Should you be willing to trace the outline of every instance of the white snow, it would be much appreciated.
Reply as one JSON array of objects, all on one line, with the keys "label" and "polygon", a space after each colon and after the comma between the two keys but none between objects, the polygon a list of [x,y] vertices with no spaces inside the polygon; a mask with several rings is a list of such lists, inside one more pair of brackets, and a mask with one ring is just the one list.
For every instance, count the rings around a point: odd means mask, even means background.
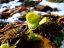
[{"label": "white snow", "polygon": [[47,13],[46,12],[34,11],[35,12],[42,15],[46,15]]},{"label": "white snow", "polygon": [[62,44],[60,48],[64,48],[64,41],[63,39]]},{"label": "white snow", "polygon": [[0,4],[0,8],[3,8],[5,5],[8,9],[12,8],[15,8],[15,6],[19,6],[23,3],[17,2],[17,0],[15,1],[11,1],[8,3],[6,3]]},{"label": "white snow", "polygon": [[19,19],[17,18],[22,15],[19,13],[14,14],[12,17],[10,17],[8,18],[6,22],[14,22]]},{"label": "white snow", "polygon": [[64,11],[57,11],[55,12],[51,12],[51,14],[55,14],[60,16],[64,16]]},{"label": "white snow", "polygon": [[6,9],[8,8],[0,8],[0,14],[2,14],[2,12]]},{"label": "white snow", "polygon": [[39,5],[47,5],[53,8],[56,8],[60,11],[58,12],[52,12],[56,14],[57,13],[59,15],[64,15],[64,3],[57,3],[49,2],[45,0],[41,2],[40,1]]}]

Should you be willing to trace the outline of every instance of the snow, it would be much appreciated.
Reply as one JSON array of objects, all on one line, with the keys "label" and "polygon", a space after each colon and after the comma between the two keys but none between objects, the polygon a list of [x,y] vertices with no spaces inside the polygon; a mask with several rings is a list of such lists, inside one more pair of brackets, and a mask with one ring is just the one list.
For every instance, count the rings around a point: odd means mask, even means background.
[{"label": "snow", "polygon": [[47,5],[53,8],[56,8],[60,11],[58,12],[51,12],[59,15],[64,15],[64,3],[57,3],[49,2],[45,0],[41,2],[40,1],[39,5]]},{"label": "snow", "polygon": [[59,48],[64,48],[64,39],[62,42],[62,46]]},{"label": "snow", "polygon": [[15,1],[10,1],[12,2],[0,4],[0,8],[2,8],[6,6],[8,9],[13,8],[15,8],[15,6],[20,6],[22,3]]},{"label": "snow", "polygon": [[42,15],[46,15],[47,13],[46,12],[34,11],[35,12]]},{"label": "snow", "polygon": [[56,3],[45,1],[43,1],[38,4],[40,5],[47,5],[53,8],[55,8],[55,7],[59,9],[60,10],[62,10],[63,9],[64,11],[64,3]]},{"label": "snow", "polygon": [[55,12],[51,12],[51,14],[55,14],[60,16],[64,16],[64,11],[57,11]]},{"label": "snow", "polygon": [[[53,14],[64,15],[64,3],[57,3],[49,2],[45,0],[44,0],[38,4],[41,5],[47,5],[53,8],[56,8],[60,11],[55,12],[51,12],[51,14]],[[0,15],[4,9],[3,7],[5,7],[5,6],[9,9],[16,8],[14,7],[19,6],[23,3],[18,2],[18,0],[14,0],[16,1],[10,1],[12,2],[0,4]]]},{"label": "snow", "polygon": [[6,22],[14,22],[19,19],[17,18],[22,15],[19,13],[14,14],[12,17],[10,17],[8,18]]},{"label": "snow", "polygon": [[0,14],[2,14],[2,11],[8,8],[0,8]]}]

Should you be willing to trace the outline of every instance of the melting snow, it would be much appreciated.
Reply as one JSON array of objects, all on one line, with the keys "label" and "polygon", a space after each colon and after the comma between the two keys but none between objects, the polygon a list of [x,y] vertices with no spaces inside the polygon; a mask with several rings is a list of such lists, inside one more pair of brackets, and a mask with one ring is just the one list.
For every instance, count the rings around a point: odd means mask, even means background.
[{"label": "melting snow", "polygon": [[10,17],[8,18],[6,22],[14,22],[19,19],[17,18],[22,15],[19,13],[14,14],[12,17]]},{"label": "melting snow", "polygon": [[41,2],[40,1],[39,5],[47,5],[53,8],[56,8],[60,11],[58,12],[51,12],[59,15],[64,15],[64,3],[57,3],[49,2],[45,0]]}]

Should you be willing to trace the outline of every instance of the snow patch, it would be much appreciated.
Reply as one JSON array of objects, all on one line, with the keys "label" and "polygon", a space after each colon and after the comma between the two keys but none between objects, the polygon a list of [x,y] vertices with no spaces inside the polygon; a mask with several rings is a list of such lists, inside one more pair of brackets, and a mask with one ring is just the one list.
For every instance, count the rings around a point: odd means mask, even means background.
[{"label": "snow patch", "polygon": [[6,22],[14,22],[19,19],[17,18],[22,15],[19,13],[14,14],[12,17],[10,17],[8,18]]}]

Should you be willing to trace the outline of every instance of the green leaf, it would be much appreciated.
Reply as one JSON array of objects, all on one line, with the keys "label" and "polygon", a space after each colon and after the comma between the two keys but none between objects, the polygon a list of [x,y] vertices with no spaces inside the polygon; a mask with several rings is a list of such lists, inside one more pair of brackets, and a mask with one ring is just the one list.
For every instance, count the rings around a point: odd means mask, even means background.
[{"label": "green leaf", "polygon": [[11,46],[8,48],[15,48],[15,46]]},{"label": "green leaf", "polygon": [[8,48],[7,44],[5,44],[7,43],[3,44],[2,43],[1,48]]},{"label": "green leaf", "polygon": [[40,25],[51,22],[50,19],[51,18],[45,17],[39,22],[39,26]]},{"label": "green leaf", "polygon": [[28,36],[29,38],[29,40],[34,40],[32,41],[38,40],[41,38],[31,30],[28,31],[30,32]]},{"label": "green leaf", "polygon": [[58,47],[59,47],[63,44],[61,42],[63,41],[64,33],[62,32],[61,31],[58,35],[58,36],[55,37],[53,41],[54,41],[54,42],[57,46]]},{"label": "green leaf", "polygon": [[41,19],[41,17],[35,12],[30,12],[26,15],[26,19],[29,29],[32,29],[33,30],[37,28]]}]

